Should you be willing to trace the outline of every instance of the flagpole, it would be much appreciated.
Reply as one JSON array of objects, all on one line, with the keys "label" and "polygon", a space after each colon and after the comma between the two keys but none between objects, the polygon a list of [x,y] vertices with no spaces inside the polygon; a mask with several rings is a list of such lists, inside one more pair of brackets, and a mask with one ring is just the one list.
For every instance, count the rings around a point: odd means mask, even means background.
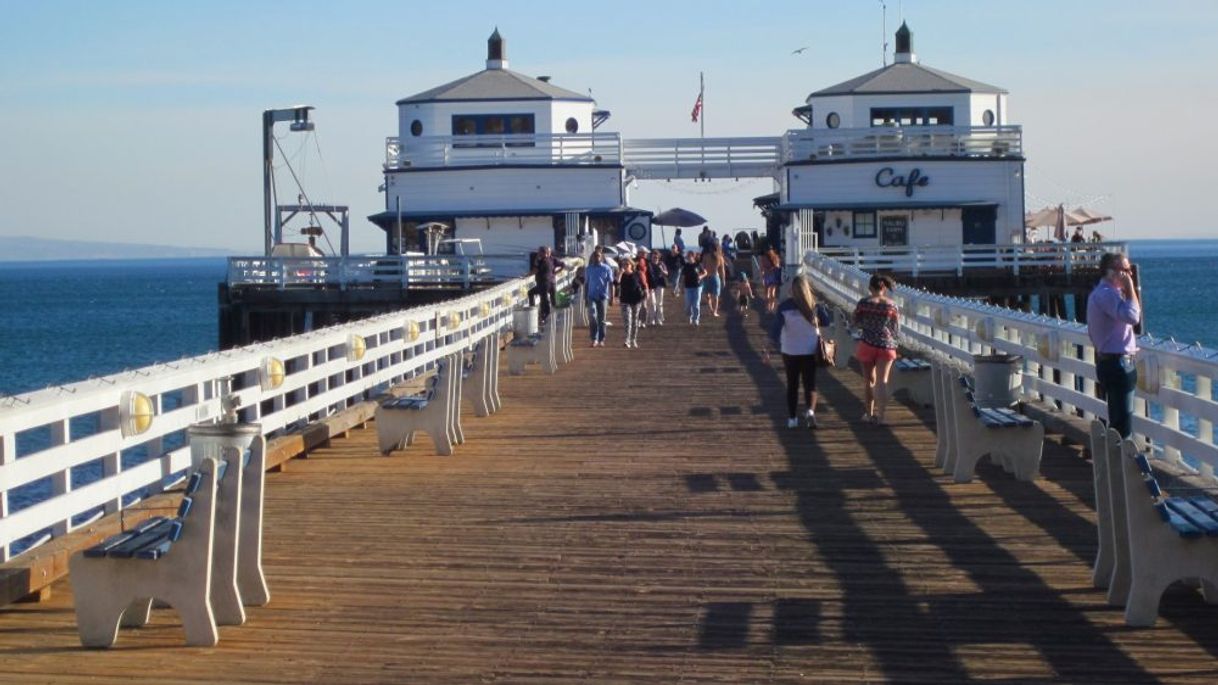
[{"label": "flagpole", "polygon": [[704,73],[700,71],[700,93],[699,98],[702,103],[702,106],[700,114],[700,130],[701,138],[705,139],[705,118],[704,114],[705,110],[704,91]]}]

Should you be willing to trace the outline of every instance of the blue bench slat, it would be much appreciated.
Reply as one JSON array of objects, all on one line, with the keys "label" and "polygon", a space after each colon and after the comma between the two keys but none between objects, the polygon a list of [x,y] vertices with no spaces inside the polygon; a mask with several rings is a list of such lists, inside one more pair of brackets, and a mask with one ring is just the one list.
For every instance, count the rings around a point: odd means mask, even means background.
[{"label": "blue bench slat", "polygon": [[1218,537],[1218,522],[1207,512],[1196,505],[1193,499],[1187,498],[1171,498],[1166,501],[1168,508],[1205,532],[1207,536]]},{"label": "blue bench slat", "polygon": [[186,495],[189,496],[195,494],[201,485],[202,479],[202,474],[194,471],[190,476],[186,488]]},{"label": "blue bench slat", "polygon": [[143,548],[137,551],[133,556],[140,559],[155,560],[167,554],[172,545],[173,541],[167,536],[151,542]]},{"label": "blue bench slat", "polygon": [[163,519],[157,525],[126,541],[107,550],[106,556],[113,558],[131,558],[147,546],[155,544],[160,540],[167,537],[172,531],[172,521]]},{"label": "blue bench slat", "polygon": [[223,480],[228,466],[228,460],[224,459],[219,459],[218,462],[216,474],[216,478],[217,482]]},{"label": "blue bench slat", "polygon": [[183,527],[182,521],[180,519],[171,521],[172,527],[169,533],[169,537],[171,541],[176,542],[180,539],[182,533]]},{"label": "blue bench slat", "polygon": [[1218,503],[1215,502],[1207,497],[1195,497],[1193,498],[1189,498],[1190,503],[1208,514],[1216,520],[1218,520]]},{"label": "blue bench slat", "polygon": [[1151,496],[1156,499],[1162,497],[1162,491],[1156,479],[1152,478],[1148,478],[1143,480]]},{"label": "blue bench slat", "polygon": [[154,527],[164,521],[165,517],[152,517],[141,522],[135,527],[121,533],[116,534],[89,548],[84,551],[84,556],[91,558],[105,557],[110,549],[128,541]]},{"label": "blue bench slat", "polygon": [[1153,476],[1153,471],[1146,455],[1140,453],[1135,455],[1134,459],[1140,471],[1145,475],[1149,475]]},{"label": "blue bench slat", "polygon": [[184,497],[180,503],[177,514],[178,518],[186,518],[189,514],[193,504],[193,497]]},{"label": "blue bench slat", "polygon": [[1015,427],[1031,427],[1035,422],[1017,411],[1009,408],[1000,407],[991,410],[1000,414]]},{"label": "blue bench slat", "polygon": [[242,461],[242,468],[244,469],[249,466],[252,456],[252,449],[246,448],[248,449],[243,450]]},{"label": "blue bench slat", "polygon": [[918,371],[929,370],[932,366],[924,360],[918,359],[902,359],[897,361],[895,366],[898,371]]},{"label": "blue bench slat", "polygon": [[1187,520],[1170,509],[1163,501],[1155,505],[1164,521],[1170,525],[1181,537],[1191,539],[1199,538],[1203,536],[1203,531],[1199,528]]}]

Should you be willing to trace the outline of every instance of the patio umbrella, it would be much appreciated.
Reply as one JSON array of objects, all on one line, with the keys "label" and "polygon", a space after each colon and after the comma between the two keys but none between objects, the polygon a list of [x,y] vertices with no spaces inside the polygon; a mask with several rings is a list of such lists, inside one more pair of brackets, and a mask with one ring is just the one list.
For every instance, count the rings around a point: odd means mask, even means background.
[{"label": "patio umbrella", "polygon": [[691,211],[680,208],[670,208],[652,217],[651,223],[654,225],[684,227],[691,227],[701,225],[708,222],[705,218]]},{"label": "patio umbrella", "polygon": [[1087,225],[1108,221],[1110,221],[1114,218],[1082,207],[1078,207],[1069,211],[1069,223],[1076,226]]}]

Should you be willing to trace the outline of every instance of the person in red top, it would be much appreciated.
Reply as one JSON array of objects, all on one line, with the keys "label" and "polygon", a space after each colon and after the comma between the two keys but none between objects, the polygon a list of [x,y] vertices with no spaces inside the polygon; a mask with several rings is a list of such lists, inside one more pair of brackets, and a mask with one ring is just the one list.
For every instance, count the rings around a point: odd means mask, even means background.
[{"label": "person in red top", "polygon": [[865,414],[862,420],[883,425],[888,401],[888,385],[891,368],[897,357],[897,339],[899,332],[899,311],[889,295],[895,284],[891,278],[885,275],[872,275],[869,284],[870,296],[859,301],[853,315],[853,323],[861,333],[854,356],[861,362],[865,384]]}]

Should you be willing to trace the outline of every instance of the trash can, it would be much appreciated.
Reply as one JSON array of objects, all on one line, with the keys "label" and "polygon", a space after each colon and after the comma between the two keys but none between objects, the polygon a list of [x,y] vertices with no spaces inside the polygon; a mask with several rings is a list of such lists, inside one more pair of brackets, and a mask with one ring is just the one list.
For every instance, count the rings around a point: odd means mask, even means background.
[{"label": "trash can", "polygon": [[1018,402],[1021,384],[1023,357],[1018,355],[995,354],[991,355],[974,355],[974,398],[977,406],[986,408],[1009,407]]},{"label": "trash can", "polygon": [[513,329],[514,335],[518,338],[523,338],[536,334],[539,328],[538,323],[538,308],[533,306],[526,306],[518,306],[513,313]]}]

